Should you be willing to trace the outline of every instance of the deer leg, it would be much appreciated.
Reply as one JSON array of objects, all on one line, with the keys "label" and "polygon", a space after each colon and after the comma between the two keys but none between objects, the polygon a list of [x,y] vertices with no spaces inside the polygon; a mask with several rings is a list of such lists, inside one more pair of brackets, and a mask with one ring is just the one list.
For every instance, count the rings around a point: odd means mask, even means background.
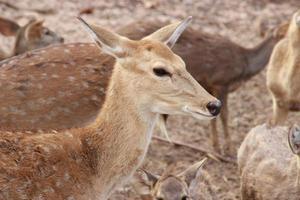
[{"label": "deer leg", "polygon": [[269,125],[274,126],[282,123],[286,120],[288,113],[288,109],[285,107],[283,102],[279,100],[275,99],[277,98],[273,96],[273,115],[271,121],[270,120]]},{"label": "deer leg", "polygon": [[215,151],[219,153],[220,153],[220,148],[218,135],[217,130],[217,119],[215,118],[216,119],[212,119],[210,123],[211,127],[211,139],[212,145]]},{"label": "deer leg", "polygon": [[[211,129],[210,140],[211,138],[212,145],[215,151],[219,153],[221,152],[221,148],[220,147],[218,135],[217,128],[217,118],[213,119],[212,119],[210,123]],[[213,96],[217,97],[218,98],[219,98],[219,94],[217,90],[211,92]]]},{"label": "deer leg", "polygon": [[225,141],[225,151],[228,153],[232,152],[231,137],[228,130],[228,109],[227,100],[228,96],[226,91],[223,95],[223,98],[221,98],[222,103],[222,107],[220,115],[222,123],[224,135]]}]

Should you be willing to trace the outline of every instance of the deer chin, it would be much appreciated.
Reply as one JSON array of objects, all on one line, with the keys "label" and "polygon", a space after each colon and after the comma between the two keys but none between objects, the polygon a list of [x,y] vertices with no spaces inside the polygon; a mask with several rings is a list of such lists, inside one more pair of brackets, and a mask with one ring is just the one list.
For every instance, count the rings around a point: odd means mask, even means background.
[{"label": "deer chin", "polygon": [[186,106],[183,107],[183,111],[188,114],[193,116],[195,118],[201,120],[210,120],[216,117],[217,116],[214,116],[208,113],[203,111],[204,110],[195,109],[197,108],[190,107],[186,105]]}]

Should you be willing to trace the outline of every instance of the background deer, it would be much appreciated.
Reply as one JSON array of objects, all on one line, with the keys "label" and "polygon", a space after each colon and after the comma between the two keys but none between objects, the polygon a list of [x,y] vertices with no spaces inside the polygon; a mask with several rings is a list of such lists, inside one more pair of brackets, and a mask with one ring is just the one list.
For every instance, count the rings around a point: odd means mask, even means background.
[{"label": "background deer", "polygon": [[[283,127],[277,127],[270,129],[265,125],[254,127],[248,134],[242,144],[238,152],[238,163],[241,180],[241,194],[243,200],[298,200],[300,193],[299,175],[300,173],[299,157],[300,147],[300,128],[294,127],[289,130]],[[289,138],[289,143],[287,139],[287,138]]]},{"label": "background deer", "polygon": [[289,111],[300,111],[300,64],[299,60],[300,56],[299,50],[300,34],[300,10],[294,14],[290,23],[288,31],[285,38],[280,41],[275,47],[271,57],[270,63],[268,67],[267,74],[267,85],[270,92],[272,96],[273,102],[273,113],[272,118],[270,121],[270,125],[275,125],[283,123],[287,117]]},{"label": "background deer", "polygon": [[25,52],[31,50],[47,46],[51,44],[59,43],[63,43],[63,38],[58,35],[46,27],[43,26],[43,20],[32,20],[25,25],[21,27],[16,23],[10,20],[0,17],[0,33],[6,36],[16,36],[14,47],[12,51],[8,55],[2,50],[0,48],[0,60],[20,54]]},{"label": "background deer", "polygon": [[160,114],[178,114],[190,116],[200,119],[211,119],[215,116],[207,110],[207,105],[214,103],[219,105],[218,101],[201,87],[185,69],[185,65],[181,58],[173,53],[170,49],[189,23],[190,17],[180,23],[175,23],[165,27],[138,41],[128,39],[98,26],[88,24],[81,20],[96,43],[103,51],[117,58],[107,92],[104,104],[94,122],[87,127],[62,131],[58,133],[52,133],[38,134],[5,132],[1,132],[0,159],[1,178],[0,183],[0,199],[36,199],[40,198],[49,199],[107,199],[116,187],[122,185],[141,164],[145,156],[152,136],[153,126]]},{"label": "background deer", "polygon": [[[172,173],[167,169],[161,176],[156,175],[148,171],[144,170],[139,170],[136,176],[139,183],[145,186],[145,190],[142,198],[149,200],[208,200],[212,200],[216,199],[213,193],[215,192],[210,183],[210,177],[208,173],[202,169],[204,164],[205,164],[206,158],[192,165],[185,170],[181,172],[176,174]],[[144,194],[149,193],[148,197]]]}]

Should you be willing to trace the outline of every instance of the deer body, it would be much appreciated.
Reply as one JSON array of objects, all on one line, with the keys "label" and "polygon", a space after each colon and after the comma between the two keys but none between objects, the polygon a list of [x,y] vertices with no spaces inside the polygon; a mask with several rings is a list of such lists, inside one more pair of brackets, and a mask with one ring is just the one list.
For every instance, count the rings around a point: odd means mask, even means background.
[{"label": "deer body", "polygon": [[241,190],[242,200],[295,200],[299,199],[300,191],[300,185],[296,184],[297,180],[297,175],[300,172],[297,163],[297,156],[294,155],[289,147],[288,140],[287,128],[281,127],[275,127],[272,129],[268,129],[266,125],[261,125],[252,129],[248,134],[239,149],[238,154],[238,163],[241,181]]},{"label": "deer body", "polygon": [[[156,115],[154,115],[142,120],[140,115],[128,115],[128,110],[124,108],[125,98],[120,98],[123,100],[111,101],[102,108],[103,115],[96,118],[102,122],[94,124],[92,128],[85,128],[76,130],[72,130],[60,133],[58,137],[57,133],[27,136],[8,133],[1,134],[1,148],[0,150],[2,163],[0,168],[5,171],[1,172],[0,199],[37,199],[41,197],[48,199],[105,199],[112,192],[114,188],[122,184],[136,169],[141,163],[144,157],[151,139],[152,129],[155,122]],[[127,103],[126,106],[132,106],[132,103]],[[106,112],[109,106],[109,113]],[[8,153],[9,149],[14,150]],[[137,123],[132,124],[133,120]]]},{"label": "deer body", "polygon": [[0,17],[0,33],[6,36],[16,36],[14,47],[10,53],[6,53],[0,49],[0,60],[17,55],[35,49],[41,48],[47,46],[51,44],[62,43],[64,39],[57,34],[47,28],[43,26],[43,21],[32,20],[25,25],[26,26],[21,27],[13,21]]},{"label": "deer body", "polygon": [[300,86],[299,82],[300,72],[300,52],[299,48],[300,40],[300,12],[294,14],[293,19],[291,20],[289,28],[286,37],[279,42],[274,49],[268,69],[267,74],[267,85],[269,90],[272,95],[273,101],[273,114],[271,122],[271,125],[275,125],[283,123],[287,117],[289,111],[300,111]]},{"label": "deer body", "polygon": [[102,50],[116,58],[114,69],[110,79],[105,101],[101,111],[90,125],[83,128],[65,130],[58,133],[32,134],[25,132],[18,133],[6,132],[1,133],[0,158],[0,197],[4,199],[36,199],[41,198],[50,199],[99,199],[104,200],[108,198],[115,188],[119,186],[129,178],[140,165],[145,155],[151,139],[153,127],[159,114],[179,114],[193,116],[200,119],[210,119],[214,117],[206,106],[212,103],[219,104],[216,99],[207,93],[191,76],[185,69],[184,62],[176,55],[170,49],[191,20],[188,18],[181,23],[176,23],[166,26],[141,40],[137,41],[130,40],[98,26],[88,24],[81,19],[85,27],[97,44]]},{"label": "deer body", "polygon": [[3,61],[0,69],[2,76],[0,77],[2,85],[0,86],[2,91],[0,104],[2,108],[1,119],[0,118],[1,129],[16,130],[32,130],[41,129],[45,130],[52,129],[66,129],[74,127],[82,127],[92,122],[96,117],[104,101],[106,88],[110,79],[115,61],[112,57],[102,52],[93,43],[64,44],[57,46],[53,46],[29,52],[19,56]]}]

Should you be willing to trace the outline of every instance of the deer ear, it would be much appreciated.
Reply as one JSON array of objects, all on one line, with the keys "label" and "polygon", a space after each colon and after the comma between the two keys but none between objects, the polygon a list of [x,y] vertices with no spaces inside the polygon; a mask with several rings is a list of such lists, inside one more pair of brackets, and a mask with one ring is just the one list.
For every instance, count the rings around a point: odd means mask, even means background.
[{"label": "deer ear", "polygon": [[286,34],[288,30],[289,26],[290,23],[288,22],[289,23],[284,23],[280,25],[276,28],[275,29],[273,32],[273,36],[274,36],[280,39],[284,37],[285,37]]},{"label": "deer ear", "polygon": [[187,27],[191,21],[192,19],[191,15],[181,22],[174,23],[163,27],[155,32],[144,38],[142,39],[148,39],[157,40],[164,43],[171,48],[174,46],[180,36]]},{"label": "deer ear", "polygon": [[5,36],[14,36],[18,33],[17,32],[20,28],[20,26],[14,22],[10,20],[0,17],[0,33],[4,35]]},{"label": "deer ear", "polygon": [[178,175],[179,177],[183,178],[183,179],[186,183],[189,187],[191,183],[196,177],[198,177],[199,176],[204,165],[207,160],[207,158],[205,158],[200,161],[194,164]]},{"label": "deer ear", "polygon": [[295,22],[298,27],[300,27],[300,11],[296,12],[298,13],[295,13],[294,17],[295,15]]},{"label": "deer ear", "polygon": [[113,57],[118,58],[123,57],[125,53],[129,50],[130,44],[129,46],[130,40],[115,33],[109,30],[96,25],[90,24],[89,24],[80,17],[77,18],[82,22],[82,23],[85,29],[90,35],[97,45],[106,53],[113,56]]},{"label": "deer ear", "polygon": [[33,40],[41,37],[42,33],[44,20],[31,20],[28,24],[24,26],[25,37],[29,40]]},{"label": "deer ear", "polygon": [[288,134],[288,142],[291,149],[294,154],[300,154],[300,128],[297,126],[295,125],[291,127]]},{"label": "deer ear", "polygon": [[143,183],[141,184],[145,185],[150,188],[153,188],[159,179],[159,176],[155,175],[150,172],[147,171],[143,169],[141,169],[137,171],[137,177],[140,183]]}]

